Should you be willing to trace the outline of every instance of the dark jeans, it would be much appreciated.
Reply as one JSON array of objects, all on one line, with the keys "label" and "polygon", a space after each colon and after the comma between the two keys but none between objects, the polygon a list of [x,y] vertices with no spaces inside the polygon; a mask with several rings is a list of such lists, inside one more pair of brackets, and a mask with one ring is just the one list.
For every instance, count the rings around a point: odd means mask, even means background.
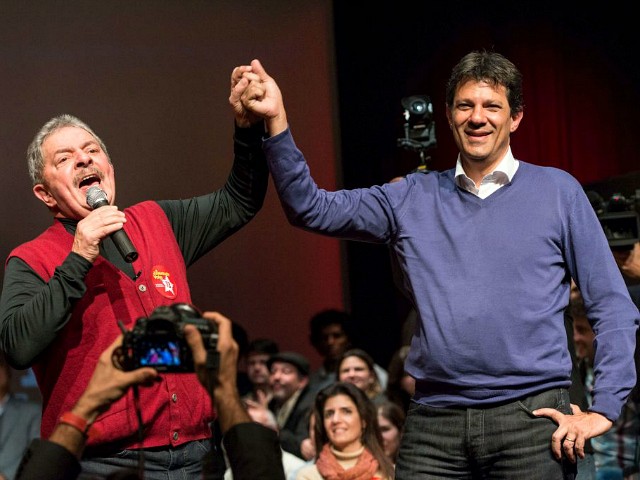
[{"label": "dark jeans", "polygon": [[578,458],[577,463],[577,473],[576,480],[596,480],[596,473],[594,457],[593,453],[586,453],[585,458],[583,459]]},{"label": "dark jeans", "polygon": [[140,455],[143,454],[144,466],[144,480],[199,480],[203,478],[202,467],[203,457],[211,451],[211,443],[209,439],[205,440],[188,442],[174,448],[170,447],[154,448],[142,450],[123,450],[111,455],[84,457],[81,462],[82,472],[78,479],[87,479],[103,478],[127,470],[137,471]]},{"label": "dark jeans", "polygon": [[546,417],[536,417],[530,412],[543,407],[554,408],[566,414],[571,414],[568,390],[554,389],[513,402],[484,408],[434,408],[412,402],[408,412],[396,467],[396,480],[457,479],[522,480],[571,480],[575,479],[576,465],[566,460],[559,461],[554,458],[551,449],[551,437],[557,426],[552,420]]}]

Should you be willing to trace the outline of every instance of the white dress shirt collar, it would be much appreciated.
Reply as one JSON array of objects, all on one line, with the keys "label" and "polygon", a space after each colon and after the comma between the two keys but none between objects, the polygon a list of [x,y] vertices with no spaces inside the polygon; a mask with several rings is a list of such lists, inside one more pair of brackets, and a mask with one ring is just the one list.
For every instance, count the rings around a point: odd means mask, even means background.
[{"label": "white dress shirt collar", "polygon": [[492,172],[484,176],[479,187],[476,187],[475,183],[467,176],[463,168],[459,155],[456,163],[455,178],[456,184],[461,188],[481,198],[485,198],[496,191],[502,186],[510,182],[518,169],[519,163],[513,156],[510,147],[509,147],[504,157]]}]

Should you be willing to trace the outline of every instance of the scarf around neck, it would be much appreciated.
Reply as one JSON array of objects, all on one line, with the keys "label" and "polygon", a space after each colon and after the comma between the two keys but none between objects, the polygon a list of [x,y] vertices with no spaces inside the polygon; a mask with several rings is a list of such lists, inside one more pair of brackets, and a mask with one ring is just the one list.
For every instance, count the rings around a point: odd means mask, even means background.
[{"label": "scarf around neck", "polygon": [[379,478],[374,476],[379,467],[379,463],[373,456],[367,448],[364,448],[362,452],[359,456],[356,464],[352,467],[346,470],[340,465],[329,444],[325,444],[316,462],[316,466],[319,472],[325,480],[373,480]]}]

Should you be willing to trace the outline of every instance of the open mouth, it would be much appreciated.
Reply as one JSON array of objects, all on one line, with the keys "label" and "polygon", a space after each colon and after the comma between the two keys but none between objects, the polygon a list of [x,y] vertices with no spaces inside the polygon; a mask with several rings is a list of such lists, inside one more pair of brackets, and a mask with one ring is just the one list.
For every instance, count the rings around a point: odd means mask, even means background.
[{"label": "open mouth", "polygon": [[86,192],[87,189],[93,186],[99,186],[101,181],[101,176],[97,173],[92,173],[81,178],[77,186],[82,190]]}]

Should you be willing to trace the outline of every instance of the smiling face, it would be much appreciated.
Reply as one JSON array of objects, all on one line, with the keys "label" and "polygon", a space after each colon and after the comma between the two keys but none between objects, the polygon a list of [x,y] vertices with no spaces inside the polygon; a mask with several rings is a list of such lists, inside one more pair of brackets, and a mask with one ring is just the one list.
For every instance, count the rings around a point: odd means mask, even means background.
[{"label": "smiling face", "polygon": [[47,205],[57,218],[81,219],[87,216],[91,210],[86,201],[86,192],[90,186],[99,186],[106,193],[111,205],[115,200],[115,185],[114,170],[109,158],[93,135],[81,128],[77,127],[67,126],[54,131],[44,141],[41,148],[44,161],[44,168],[42,173],[43,183],[36,184],[33,188],[34,194]]},{"label": "smiling face", "polygon": [[339,368],[339,381],[342,381],[354,384],[363,391],[366,392],[371,388],[375,381],[375,374],[363,359],[357,356],[348,356],[341,361]]},{"label": "smiling face", "polygon": [[502,85],[493,86],[485,81],[469,80],[459,86],[455,94],[452,107],[447,106],[447,117],[453,133],[454,139],[459,149],[463,166],[469,175],[468,169],[476,169],[488,172],[493,170],[506,154],[509,144],[510,134],[515,131],[518,127],[523,115],[522,110],[513,114],[508,101],[506,88]]},{"label": "smiling face", "polygon": [[270,385],[273,393],[273,397],[282,403],[289,399],[292,395],[306,386],[308,382],[308,377],[302,375],[294,365],[287,362],[276,361],[271,365],[270,376]]},{"label": "smiling face", "polygon": [[323,410],[323,424],[328,438],[332,446],[339,451],[348,452],[352,452],[357,450],[363,446],[361,438],[365,427],[359,413],[356,405],[348,395],[343,394],[339,394],[328,398],[325,402]]}]

